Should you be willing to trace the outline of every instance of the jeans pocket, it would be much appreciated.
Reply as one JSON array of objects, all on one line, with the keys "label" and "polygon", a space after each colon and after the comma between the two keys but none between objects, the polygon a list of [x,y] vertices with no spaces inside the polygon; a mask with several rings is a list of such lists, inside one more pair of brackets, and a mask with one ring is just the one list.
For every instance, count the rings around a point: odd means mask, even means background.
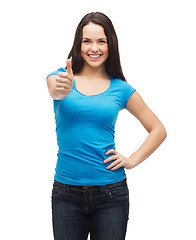
[{"label": "jeans pocket", "polygon": [[116,200],[129,199],[129,190],[127,185],[126,183],[124,184],[119,186],[111,187],[113,188],[108,188],[108,191],[110,195],[110,198]]}]

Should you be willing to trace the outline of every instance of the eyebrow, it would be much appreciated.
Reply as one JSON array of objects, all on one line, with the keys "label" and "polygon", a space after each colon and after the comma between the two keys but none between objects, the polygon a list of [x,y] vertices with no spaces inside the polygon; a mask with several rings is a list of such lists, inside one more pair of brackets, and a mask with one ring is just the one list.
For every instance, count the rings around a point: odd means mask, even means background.
[{"label": "eyebrow", "polygon": [[[97,40],[107,40],[107,38],[100,38]],[[91,40],[89,38],[85,37],[81,38],[84,39]]]}]

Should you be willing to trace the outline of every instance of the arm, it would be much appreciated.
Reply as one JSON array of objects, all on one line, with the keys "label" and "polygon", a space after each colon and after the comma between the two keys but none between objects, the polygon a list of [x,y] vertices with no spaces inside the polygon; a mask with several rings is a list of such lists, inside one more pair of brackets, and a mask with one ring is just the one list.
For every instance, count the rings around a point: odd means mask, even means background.
[{"label": "arm", "polygon": [[140,95],[136,92],[129,98],[126,108],[129,112],[133,114],[141,123],[148,132],[150,134],[136,152],[133,153],[129,158],[130,160],[135,166],[142,162],[148,157],[159,147],[166,137],[167,135],[166,131],[163,125],[159,119],[157,117],[147,106],[144,102]]},{"label": "arm", "polygon": [[113,153],[114,155],[108,158],[103,162],[106,163],[112,160],[116,160],[108,166],[107,169],[115,170],[121,167],[125,167],[126,169],[130,169],[136,166],[142,162],[154,152],[160,145],[163,142],[167,135],[166,131],[163,125],[153,112],[150,110],[144,102],[140,95],[136,92],[132,94],[132,95],[129,99],[126,106],[126,109],[138,119],[147,131],[148,131],[149,135],[140,147],[128,158],[126,158],[117,152],[116,150],[112,149],[106,152],[106,155]]}]

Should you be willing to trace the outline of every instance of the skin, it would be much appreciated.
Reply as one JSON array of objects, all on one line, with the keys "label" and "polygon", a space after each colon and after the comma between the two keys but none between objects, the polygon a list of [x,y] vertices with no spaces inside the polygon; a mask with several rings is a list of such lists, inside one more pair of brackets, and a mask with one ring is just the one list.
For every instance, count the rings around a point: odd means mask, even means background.
[{"label": "skin", "polygon": [[152,154],[160,145],[163,142],[167,135],[166,131],[163,125],[157,117],[149,108],[145,103],[140,95],[136,92],[134,92],[132,96],[130,98],[127,103],[126,109],[137,118],[148,132],[149,134],[148,136],[141,146],[140,146],[138,150],[134,152],[131,156],[127,158],[122,155],[114,149],[110,149],[110,150],[106,152],[106,155],[113,153],[114,155],[108,158],[103,163],[107,163],[113,160],[114,162],[110,164],[107,168],[113,171],[121,167],[123,167],[127,169],[130,169],[136,166],[142,162]]},{"label": "skin", "polygon": [[[73,83],[74,79],[81,84],[80,86],[84,85],[88,86],[92,83],[99,83],[99,85],[104,84],[109,78],[105,70],[105,61],[108,56],[108,50],[107,39],[105,35],[103,27],[94,23],[90,23],[83,27],[83,37],[81,45],[81,54],[84,60],[84,66],[81,73],[73,76],[73,72],[71,66],[71,61],[67,60],[67,73],[60,73],[56,76],[50,76],[47,81],[50,94],[55,100],[64,99],[71,90]],[[163,142],[167,135],[166,131],[163,125],[156,115],[154,114],[146,104],[138,92],[134,92],[127,102],[126,109],[140,121],[144,128],[148,131],[149,135],[148,136],[140,147],[129,158],[125,157],[117,151],[113,149],[108,150],[105,154],[107,155],[112,153],[113,155],[103,161],[104,163],[113,162],[106,168],[110,171],[113,171],[121,167],[128,169],[132,169],[133,168],[142,162],[152,154],[160,145]],[[93,58],[88,55],[101,55],[99,58]]]}]

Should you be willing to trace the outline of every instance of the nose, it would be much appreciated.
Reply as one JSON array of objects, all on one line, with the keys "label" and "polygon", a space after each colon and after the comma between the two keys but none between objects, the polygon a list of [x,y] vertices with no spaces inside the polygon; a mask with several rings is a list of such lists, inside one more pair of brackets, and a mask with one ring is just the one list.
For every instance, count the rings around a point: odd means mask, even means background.
[{"label": "nose", "polygon": [[96,43],[92,43],[91,48],[92,53],[93,52],[97,52],[99,49],[97,44]]}]

